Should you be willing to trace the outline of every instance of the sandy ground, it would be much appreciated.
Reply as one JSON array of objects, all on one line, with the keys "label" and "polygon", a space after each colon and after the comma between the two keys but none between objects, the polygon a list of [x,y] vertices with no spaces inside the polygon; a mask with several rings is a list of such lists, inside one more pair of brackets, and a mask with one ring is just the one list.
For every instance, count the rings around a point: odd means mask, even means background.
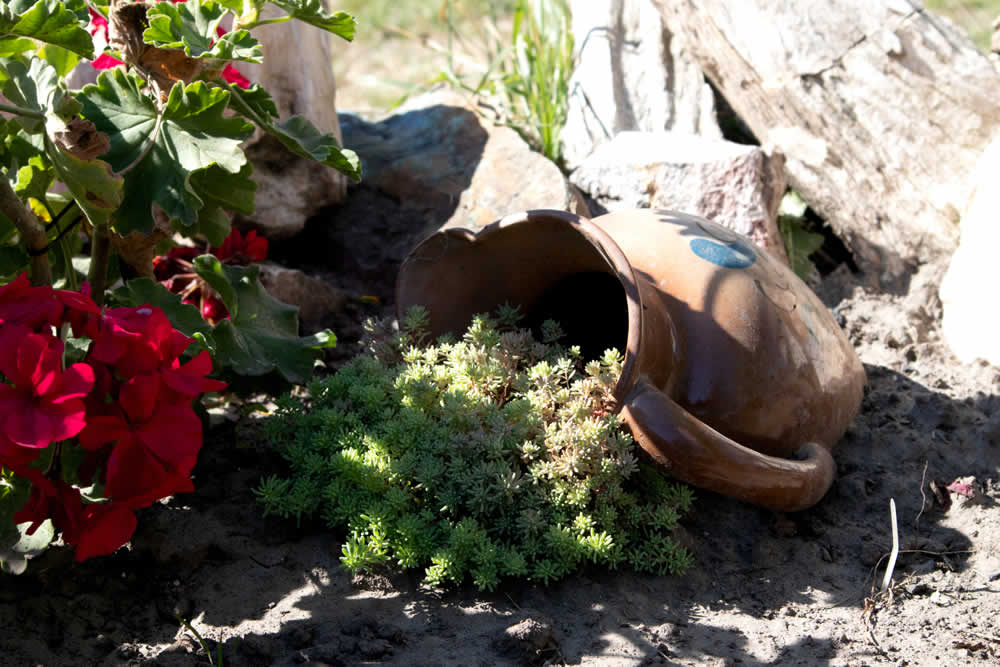
[{"label": "sandy ground", "polygon": [[[250,492],[262,476],[282,464],[248,428],[225,425],[210,431],[196,475],[197,492],[145,510],[130,549],[78,565],[66,549],[52,548],[21,577],[0,577],[0,663],[14,665],[209,665],[210,657],[178,616],[199,632],[215,663],[238,665],[344,665],[370,663],[403,665],[640,664],[695,665],[983,665],[1000,663],[1000,458],[1000,370],[982,364],[960,365],[939,340],[940,306],[934,294],[941,267],[929,267],[913,280],[907,295],[879,294],[861,287],[842,269],[817,285],[867,365],[868,383],[862,411],[837,449],[838,478],[826,499],[809,511],[783,516],[699,491],[695,512],[683,524],[698,564],[684,578],[586,570],[551,587],[513,582],[488,595],[469,589],[438,591],[421,586],[419,573],[392,573],[355,579],[339,566],[339,535],[263,517]],[[890,547],[889,499],[898,507],[900,553],[889,592],[878,592]],[[364,313],[357,308],[344,314],[342,354],[347,351],[350,328]]]}]

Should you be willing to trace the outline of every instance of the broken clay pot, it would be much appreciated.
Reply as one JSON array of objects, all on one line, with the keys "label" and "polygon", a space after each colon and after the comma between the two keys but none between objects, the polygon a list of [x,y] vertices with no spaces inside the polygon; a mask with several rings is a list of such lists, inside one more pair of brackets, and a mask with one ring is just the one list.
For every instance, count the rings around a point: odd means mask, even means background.
[{"label": "broken clay pot", "polygon": [[424,240],[403,262],[397,284],[397,312],[419,304],[429,309],[431,335],[462,334],[474,315],[493,311],[504,302],[520,306],[529,325],[554,318],[567,333],[566,342],[580,345],[586,359],[597,358],[607,347],[624,351],[624,366],[614,392],[625,421],[642,449],[669,475],[700,487],[776,510],[795,511],[815,505],[831,486],[836,468],[830,452],[859,410],[865,379],[864,368],[838,325],[820,300],[788,267],[752,244],[750,240],[706,219],[677,212],[647,209],[610,213],[591,220],[562,211],[536,210],[509,216],[474,233],[463,229],[445,229]]}]

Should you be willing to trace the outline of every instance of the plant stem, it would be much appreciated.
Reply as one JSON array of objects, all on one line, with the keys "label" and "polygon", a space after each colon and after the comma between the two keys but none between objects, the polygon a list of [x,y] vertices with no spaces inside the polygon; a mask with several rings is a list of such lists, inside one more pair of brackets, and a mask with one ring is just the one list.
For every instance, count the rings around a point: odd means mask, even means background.
[{"label": "plant stem", "polygon": [[0,211],[13,221],[30,256],[30,277],[33,285],[51,285],[53,281],[51,268],[46,250],[47,243],[46,234],[44,226],[31,211],[19,199],[7,179],[0,176]]},{"label": "plant stem", "polygon": [[104,294],[106,287],[106,281],[111,251],[111,239],[108,225],[93,225],[92,237],[91,260],[88,277],[91,288],[91,297],[98,306],[102,306],[104,302]]},{"label": "plant stem", "polygon": [[44,119],[45,115],[41,112],[13,105],[0,103],[0,111],[4,111],[10,113],[33,118]]}]

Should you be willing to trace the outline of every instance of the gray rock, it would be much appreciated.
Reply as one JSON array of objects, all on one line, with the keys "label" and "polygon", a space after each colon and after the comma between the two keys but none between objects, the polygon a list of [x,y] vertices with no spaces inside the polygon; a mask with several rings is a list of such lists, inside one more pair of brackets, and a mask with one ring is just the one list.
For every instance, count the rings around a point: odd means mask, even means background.
[{"label": "gray rock", "polygon": [[568,119],[562,134],[565,165],[574,169],[598,146],[624,130],[654,131],[671,130],[721,139],[721,132],[715,118],[714,96],[700,68],[696,65],[684,46],[664,25],[659,12],[649,0],[572,0],[572,26],[577,53],[577,67],[571,80]]},{"label": "gray rock", "polygon": [[345,144],[351,146],[361,157],[365,185],[399,200],[404,207],[421,211],[426,224],[423,230],[424,237],[442,227],[479,228],[511,213],[534,208],[552,208],[587,213],[583,202],[554,163],[532,150],[514,130],[489,123],[467,105],[464,97],[443,89],[414,98],[392,115],[380,122],[371,123],[347,114],[342,115],[341,123]]},{"label": "gray rock", "polygon": [[777,209],[786,184],[780,158],[768,156],[758,147],[676,133],[660,132],[623,132],[594,151],[570,176],[570,181],[609,211],[634,208],[665,208],[701,215],[746,235],[781,259],[787,261],[783,243],[777,229]]},{"label": "gray rock", "polygon": [[326,315],[339,311],[348,299],[347,293],[319,279],[310,276],[297,269],[286,268],[272,263],[262,263],[260,277],[261,283],[271,296],[285,303],[299,307],[299,319],[305,329],[316,329]]},{"label": "gray rock", "polygon": [[246,154],[254,169],[252,178],[258,186],[254,214],[237,216],[238,226],[255,228],[271,241],[288,239],[302,231],[308,219],[325,207],[343,200],[344,177],[334,169],[297,156],[288,151],[277,139],[269,135],[261,135],[245,148]]}]

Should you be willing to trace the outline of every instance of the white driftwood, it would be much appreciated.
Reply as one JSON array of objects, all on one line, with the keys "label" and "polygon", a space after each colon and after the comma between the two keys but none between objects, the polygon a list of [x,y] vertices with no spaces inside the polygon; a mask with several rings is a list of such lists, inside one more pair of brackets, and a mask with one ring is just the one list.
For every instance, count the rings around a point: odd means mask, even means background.
[{"label": "white driftwood", "polygon": [[765,146],[785,154],[789,181],[854,250],[859,265],[874,280],[890,285],[919,263],[953,251],[957,245],[959,212],[965,200],[968,179],[982,150],[1000,131],[1000,75],[962,32],[922,8],[919,0],[715,0],[655,0],[669,29],[684,39],[704,71]]},{"label": "white driftwood", "polygon": [[665,29],[657,8],[648,0],[571,0],[572,27],[576,49],[577,66],[570,82],[568,117],[561,136],[564,143],[563,155],[567,168],[575,170],[595,148],[623,131],[675,131],[715,138],[723,136],[715,118],[714,96],[701,71],[683,46]]}]

